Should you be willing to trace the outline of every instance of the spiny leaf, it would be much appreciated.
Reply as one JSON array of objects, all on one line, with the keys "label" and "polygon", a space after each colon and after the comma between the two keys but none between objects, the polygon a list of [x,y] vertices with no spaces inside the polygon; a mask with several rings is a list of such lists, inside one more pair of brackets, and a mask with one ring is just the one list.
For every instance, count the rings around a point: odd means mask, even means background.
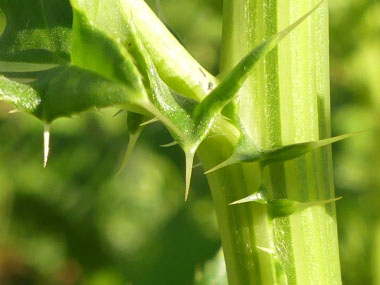
[{"label": "spiny leaf", "polygon": [[291,160],[299,157],[313,151],[314,150],[328,145],[351,137],[362,132],[357,132],[330,138],[317,141],[312,141],[288,145],[268,150],[260,150],[246,135],[242,135],[232,155],[225,161],[205,172],[206,174],[237,163],[248,162],[259,162],[263,168],[264,167],[270,164]]},{"label": "spiny leaf", "polygon": [[186,164],[186,175],[185,200],[187,200],[189,193],[193,161],[196,149],[197,149],[201,141],[194,131],[195,129],[192,119],[189,114],[176,100],[172,95],[168,86],[160,78],[151,58],[150,57],[141,41],[140,41],[132,20],[131,15],[125,15],[128,17],[129,29],[130,33],[128,38],[130,43],[129,50],[134,57],[137,65],[141,73],[149,84],[148,87],[151,92],[149,94],[154,105],[165,120],[162,120],[159,115],[156,115],[168,128],[175,139],[185,152]]},{"label": "spiny leaf", "polygon": [[136,103],[136,97],[139,98],[135,92],[126,87],[111,81],[93,72],[74,66],[69,65],[56,68],[46,73],[44,77],[37,80],[30,85],[18,83],[0,76],[0,100],[6,101],[14,105],[17,109],[21,109],[29,113],[46,122],[50,122],[59,117],[67,117],[87,110],[94,107],[101,108],[112,106],[120,106],[132,110],[136,110],[140,112],[144,112]]},{"label": "spiny leaf", "polygon": [[47,75],[32,84],[32,85],[39,93],[43,102],[40,107],[36,112],[37,117],[49,122],[59,117],[72,115],[95,107],[102,108],[112,106],[118,106],[123,107],[129,110],[144,113],[144,110],[139,106],[143,105],[140,95],[133,90],[105,78],[93,72],[74,66],[65,66],[53,70]]},{"label": "spiny leaf", "polygon": [[224,107],[234,98],[239,90],[240,89],[258,61],[262,59],[268,53],[285,37],[306,19],[325,1],[323,0],[307,13],[287,28],[267,40],[255,48],[236,65],[226,76],[220,83],[199,105],[194,112],[194,116],[196,121],[206,127],[210,126],[208,122],[213,120],[216,114],[219,114]]},{"label": "spiny leaf", "polygon": [[121,10],[119,1],[99,0],[71,0],[74,10],[73,41],[72,57],[73,63],[80,66],[94,71],[108,78],[135,90],[141,97],[137,104],[143,109],[147,111],[160,120],[168,127],[180,133],[180,129],[159,110],[155,105],[150,102],[146,89],[151,86],[143,84],[148,81],[145,68],[138,70],[137,66],[141,65],[141,59],[134,54],[133,59],[127,49],[133,39],[137,45],[139,41],[125,29],[129,23],[127,23]]}]

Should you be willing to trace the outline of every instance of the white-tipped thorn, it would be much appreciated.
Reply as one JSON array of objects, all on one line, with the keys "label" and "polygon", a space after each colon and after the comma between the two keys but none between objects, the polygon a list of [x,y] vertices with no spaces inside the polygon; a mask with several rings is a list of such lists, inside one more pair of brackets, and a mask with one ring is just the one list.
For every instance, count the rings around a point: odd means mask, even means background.
[{"label": "white-tipped thorn", "polygon": [[257,192],[249,196],[239,200],[233,202],[228,205],[235,205],[244,203],[253,202],[255,201],[258,202],[266,203],[262,201],[265,201],[262,193],[261,192]]},{"label": "white-tipped thorn", "polygon": [[204,173],[204,174],[208,174],[215,171],[228,166],[232,164],[230,160],[231,159],[228,159],[223,162],[210,169],[205,172]]},{"label": "white-tipped thorn", "polygon": [[262,251],[272,255],[273,254],[275,254],[275,251],[273,249],[261,247],[260,246],[256,246],[256,248]]},{"label": "white-tipped thorn", "polygon": [[12,110],[11,110],[7,113],[12,114],[18,113],[21,112],[17,109],[14,109]]},{"label": "white-tipped thorn", "polygon": [[50,132],[51,126],[48,124],[44,124],[44,131],[43,135],[44,143],[44,165],[43,163],[44,168],[46,168],[48,160],[49,153],[50,147],[49,148],[50,140]]},{"label": "white-tipped thorn", "polygon": [[185,203],[188,199],[191,179],[193,166],[194,154],[190,153],[186,153],[185,155],[186,159],[186,182],[185,199]]}]

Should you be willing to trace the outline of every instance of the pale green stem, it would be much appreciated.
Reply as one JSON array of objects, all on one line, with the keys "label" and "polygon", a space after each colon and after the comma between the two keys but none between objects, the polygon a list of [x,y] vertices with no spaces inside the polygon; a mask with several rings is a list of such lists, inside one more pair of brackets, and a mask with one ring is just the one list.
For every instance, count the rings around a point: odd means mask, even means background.
[{"label": "pale green stem", "polygon": [[[341,284],[335,212],[334,204],[315,206],[287,217],[269,219],[266,209],[253,203],[249,205],[230,206],[226,204],[247,196],[257,190],[261,181],[259,170],[251,165],[235,165],[208,175],[216,208],[228,272],[229,284]],[[267,148],[330,137],[330,129],[328,43],[328,9],[327,0],[308,20],[299,27],[259,64],[240,92],[240,117],[251,138],[262,148]],[[301,2],[294,0],[224,0],[224,29],[223,33],[222,74],[227,72],[245,55],[253,48],[272,35],[288,26],[320,2],[316,0],[306,0]],[[263,181],[266,186],[269,199],[285,198],[305,202],[334,198],[331,157],[330,147],[313,153],[294,161],[270,166],[264,172]],[[206,166],[212,160],[222,161],[223,154],[212,153],[202,150],[201,156]]]},{"label": "pale green stem", "polygon": [[[253,203],[230,206],[229,204],[253,193],[264,183],[269,199],[285,198],[305,202],[334,198],[330,147],[294,161],[268,166],[262,176],[258,165],[242,164],[233,165],[209,174],[208,178],[217,215],[230,285],[259,284],[341,284],[337,239],[335,208],[334,204],[315,206],[287,217],[271,219],[265,206]],[[322,6],[259,64],[241,91],[239,97],[240,117],[251,138],[262,148],[267,148],[330,137],[328,42],[328,9],[326,0]],[[244,56],[254,47],[277,32],[284,29],[318,4],[320,0],[224,0],[224,20],[222,62],[222,75],[227,73]],[[216,80],[203,70],[171,35],[142,0],[121,0],[125,9],[130,11],[144,43],[152,57],[160,75],[171,88],[189,97],[201,99],[208,94],[207,84]],[[200,158],[206,170],[218,164],[230,155],[236,142],[236,130],[218,120],[217,127],[222,135],[206,140],[199,149]]]}]

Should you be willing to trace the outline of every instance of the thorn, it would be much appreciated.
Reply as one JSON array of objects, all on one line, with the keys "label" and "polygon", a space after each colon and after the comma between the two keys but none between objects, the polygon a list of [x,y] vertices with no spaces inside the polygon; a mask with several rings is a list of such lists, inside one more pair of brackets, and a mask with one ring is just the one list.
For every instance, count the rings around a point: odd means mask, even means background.
[{"label": "thorn", "polygon": [[140,124],[140,126],[145,126],[151,124],[155,122],[156,122],[160,121],[156,118],[153,118],[153,119],[146,121]]},{"label": "thorn", "polygon": [[326,200],[319,201],[315,201],[311,202],[301,203],[300,208],[301,210],[305,210],[304,209],[319,205],[323,205],[335,202],[342,199],[343,198],[342,196],[340,197],[334,198]]},{"label": "thorn", "polygon": [[12,110],[11,110],[7,113],[12,114],[18,113],[21,112],[17,109],[14,109]]},{"label": "thorn", "polygon": [[188,199],[190,187],[191,178],[192,174],[193,162],[194,158],[194,154],[192,153],[185,153],[186,163],[186,182],[185,199],[185,203]]},{"label": "thorn", "polygon": [[97,107],[94,107],[94,109],[96,112],[102,114],[100,115],[104,115],[102,111]]},{"label": "thorn", "polygon": [[50,136],[50,131],[51,127],[50,125],[45,123],[44,126],[44,131],[43,135],[44,141],[44,162],[43,167],[46,168],[49,154],[49,150]]},{"label": "thorn", "polygon": [[173,142],[166,144],[161,145],[159,146],[165,148],[174,146],[178,144],[176,141],[173,141]]},{"label": "thorn", "polygon": [[272,255],[273,254],[275,254],[275,251],[273,249],[261,247],[260,246],[256,246],[256,248],[262,251]]},{"label": "thorn", "polygon": [[193,165],[193,169],[197,168],[198,167],[202,166],[202,163],[198,163],[198,164]]},{"label": "thorn", "polygon": [[215,171],[228,166],[232,164],[231,161],[230,157],[229,159],[228,159],[221,163],[210,169],[205,172],[204,173],[204,174],[208,174]]},{"label": "thorn", "polygon": [[135,134],[131,134],[130,137],[127,148],[124,155],[121,163],[116,173],[116,176],[118,176],[122,171],[125,167],[131,155],[141,133],[143,128],[139,128]]},{"label": "thorn", "polygon": [[234,205],[251,202],[258,202],[262,204],[266,204],[266,200],[261,191],[259,191],[249,196],[239,200],[233,202],[228,205]]},{"label": "thorn", "polygon": [[113,118],[117,116],[126,110],[121,109],[115,113],[112,117]]}]

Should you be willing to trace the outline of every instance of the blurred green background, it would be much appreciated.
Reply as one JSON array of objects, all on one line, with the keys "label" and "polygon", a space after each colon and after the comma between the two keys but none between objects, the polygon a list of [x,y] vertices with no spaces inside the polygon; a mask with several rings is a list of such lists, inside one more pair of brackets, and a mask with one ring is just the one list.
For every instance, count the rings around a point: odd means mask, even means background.
[{"label": "blurred green background", "polygon": [[[146,128],[128,165],[121,175],[114,176],[128,140],[124,113],[114,117],[115,109],[107,109],[100,112],[89,112],[71,119],[61,119],[53,124],[50,161],[46,170],[42,166],[42,125],[37,119],[22,113],[8,114],[12,107],[1,102],[0,107],[0,284],[89,284],[93,285],[114,284],[182,284],[193,284],[195,274],[217,253],[220,246],[215,216],[207,183],[200,167],[195,170],[189,202],[184,203],[184,156],[178,147],[164,148],[159,146],[171,141],[169,134],[157,123]],[[380,35],[380,2],[375,0],[333,0],[331,4],[331,60],[332,114],[333,134],[339,134],[366,129],[373,131],[333,146],[337,195],[345,198],[337,203],[343,279],[344,284],[380,284]],[[149,3],[192,54],[212,73],[217,74],[221,38],[222,0],[150,0]]]}]

